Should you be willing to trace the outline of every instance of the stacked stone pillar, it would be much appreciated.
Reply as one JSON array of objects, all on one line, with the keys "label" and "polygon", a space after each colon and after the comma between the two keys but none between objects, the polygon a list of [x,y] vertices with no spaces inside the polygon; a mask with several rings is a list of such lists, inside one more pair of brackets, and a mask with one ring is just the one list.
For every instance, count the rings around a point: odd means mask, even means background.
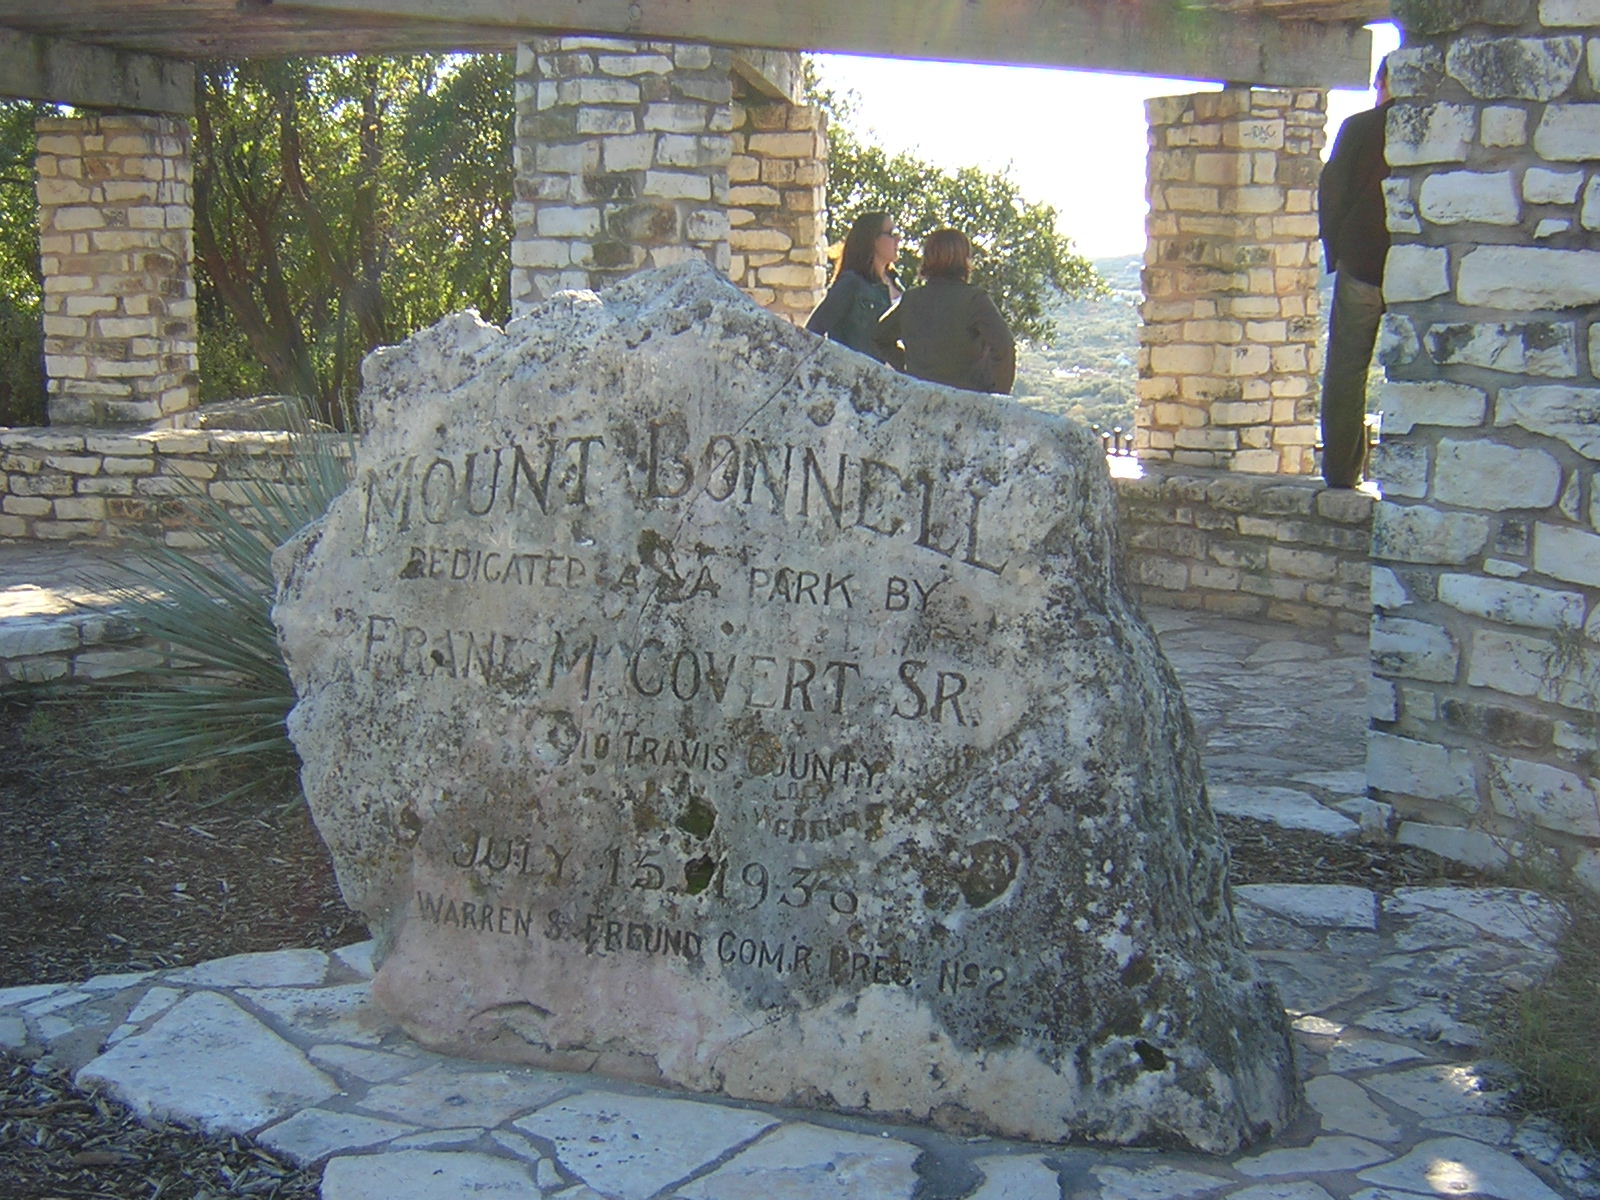
[{"label": "stacked stone pillar", "polygon": [[825,198],[827,138],[823,114],[819,109],[761,97],[746,97],[735,103],[733,113],[734,151],[730,166],[729,204],[731,261],[730,278],[760,305],[797,323],[803,323],[822,298],[826,288]]},{"label": "stacked stone pillar", "polygon": [[1315,191],[1325,133],[1326,93],[1315,90],[1267,90],[1231,87],[1220,92],[1151,99],[1146,105],[1149,133],[1147,238],[1135,442],[1141,458],[1195,466],[1290,474],[1312,472],[1316,439],[1319,308]]},{"label": "stacked stone pillar", "polygon": [[700,255],[725,272],[729,267],[728,175],[732,152],[731,51],[707,46],[572,36],[543,38],[519,48],[516,90],[516,168],[511,290],[514,314],[523,313],[561,289],[602,287],[637,270]]},{"label": "stacked stone pillar", "polygon": [[1374,511],[1374,701],[1367,779],[1374,795],[1395,807],[1399,840],[1488,868],[1518,862],[1600,892],[1600,445],[1600,62],[1600,2],[1548,0],[1522,5],[1461,0],[1451,5],[1397,3],[1408,45],[1389,59],[1396,101],[1388,122],[1390,228],[1395,236],[1384,283],[1389,308],[1379,350],[1391,378],[1383,393],[1383,442],[1374,461],[1384,496]]},{"label": "stacked stone pillar", "polygon": [[192,171],[187,120],[171,117],[104,114],[40,119],[38,123],[37,181],[43,278],[43,319],[50,423],[103,425],[150,422],[193,407],[198,402],[196,305],[192,273],[193,241]]},{"label": "stacked stone pillar", "polygon": [[[826,134],[819,110],[756,92],[733,72],[734,52],[722,47],[572,36],[544,38],[520,48],[516,89],[516,170],[511,287],[514,313],[521,314],[561,289],[598,289],[634,271],[703,256],[763,305],[793,320],[804,320],[825,291],[824,201]],[[798,75],[797,56],[779,65]]]}]

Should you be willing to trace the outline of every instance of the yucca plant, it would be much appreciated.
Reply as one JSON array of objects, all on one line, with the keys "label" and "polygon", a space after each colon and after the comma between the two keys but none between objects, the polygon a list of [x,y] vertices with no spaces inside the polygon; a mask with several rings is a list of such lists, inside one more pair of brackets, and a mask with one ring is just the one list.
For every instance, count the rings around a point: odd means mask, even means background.
[{"label": "yucca plant", "polygon": [[129,579],[110,588],[136,627],[158,645],[163,661],[146,671],[141,685],[112,697],[95,721],[109,754],[127,766],[201,776],[213,773],[226,780],[215,803],[246,795],[295,794],[296,759],[284,723],[295,696],[279,651],[270,614],[274,590],[271,553],[322,514],[348,483],[353,436],[319,431],[299,412],[288,423],[285,477],[281,483],[249,482],[238,487],[243,502],[227,503],[196,482],[181,500],[190,514],[200,547],[178,549],[154,537],[138,544],[127,567]]}]

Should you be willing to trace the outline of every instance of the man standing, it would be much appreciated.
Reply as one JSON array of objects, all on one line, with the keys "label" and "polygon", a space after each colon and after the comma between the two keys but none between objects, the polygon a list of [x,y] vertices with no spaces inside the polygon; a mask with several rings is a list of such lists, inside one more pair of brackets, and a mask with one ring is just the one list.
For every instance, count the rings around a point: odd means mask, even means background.
[{"label": "man standing", "polygon": [[1335,276],[1321,400],[1322,474],[1330,487],[1352,488],[1360,482],[1367,454],[1365,423],[1366,382],[1376,337],[1384,310],[1382,294],[1383,269],[1390,242],[1382,185],[1389,172],[1385,154],[1385,124],[1389,103],[1386,63],[1379,66],[1375,81],[1378,106],[1353,116],[1342,125],[1319,183],[1319,229],[1327,267]]}]

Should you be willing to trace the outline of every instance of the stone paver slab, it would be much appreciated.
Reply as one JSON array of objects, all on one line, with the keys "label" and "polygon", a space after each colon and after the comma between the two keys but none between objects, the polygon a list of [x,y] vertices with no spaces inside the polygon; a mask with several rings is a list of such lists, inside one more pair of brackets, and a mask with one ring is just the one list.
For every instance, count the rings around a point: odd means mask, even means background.
[{"label": "stone paver slab", "polygon": [[1345,1171],[1383,1161],[1392,1157],[1392,1151],[1360,1138],[1334,1135],[1316,1138],[1309,1146],[1269,1150],[1253,1157],[1238,1160],[1233,1165],[1239,1173],[1248,1177],[1279,1176],[1313,1174],[1334,1171]]},{"label": "stone paver slab", "polygon": [[913,1168],[920,1149],[901,1141],[849,1133],[808,1124],[792,1124],[773,1131],[711,1173],[676,1190],[686,1200],[813,1200],[824,1195],[830,1200],[911,1200],[919,1181]]},{"label": "stone paver slab", "polygon": [[307,1061],[303,1054],[224,996],[199,992],[178,1003],[145,1032],[125,1039],[81,1069],[75,1078],[80,1087],[102,1084],[141,1116],[171,1116],[213,1131],[246,1132],[328,1098],[339,1090],[334,1080]]},{"label": "stone paver slab", "polygon": [[1324,1130],[1389,1144],[1399,1140],[1403,1132],[1359,1084],[1335,1075],[1327,1075],[1311,1079],[1306,1086],[1307,1100],[1319,1115]]},{"label": "stone paver slab", "polygon": [[82,1003],[53,1012],[36,1019],[35,1026],[41,1039],[53,1049],[56,1042],[88,1030],[102,1030],[109,1034],[117,1019],[114,1013],[107,1011],[107,1006],[94,1003]]},{"label": "stone paver slab", "polygon": [[552,1142],[561,1165],[598,1190],[630,1200],[644,1200],[677,1180],[682,1180],[778,1122],[764,1113],[693,1101],[587,1092],[545,1107],[513,1124],[525,1133]]},{"label": "stone paver slab", "polygon": [[387,1142],[414,1130],[414,1126],[319,1108],[308,1108],[265,1130],[259,1139],[263,1144],[301,1164],[311,1163],[337,1153],[361,1149]]},{"label": "stone paver slab", "polygon": [[1345,795],[1365,795],[1367,784],[1365,770],[1359,766],[1347,769],[1314,771],[1295,774],[1292,778],[1294,782],[1303,783]]},{"label": "stone paver slab", "polygon": [[321,1186],[321,1200],[463,1200],[531,1200],[539,1195],[528,1167],[511,1159],[477,1153],[413,1150],[371,1155],[343,1156],[332,1159],[325,1168]]},{"label": "stone paver slab", "polygon": [[1417,910],[1397,913],[1392,904],[1384,904],[1385,916],[1396,919],[1398,926],[1393,939],[1394,948],[1406,952],[1434,948],[1463,946],[1481,935],[1481,931],[1470,923],[1448,913],[1431,910]]},{"label": "stone paver slab", "polygon": [[359,1103],[365,1111],[439,1129],[467,1126],[493,1126],[549,1102],[568,1088],[561,1081],[537,1071],[512,1069],[495,1071],[480,1070],[471,1065],[446,1061],[438,1063],[402,1080],[373,1087]]},{"label": "stone paver slab", "polygon": [[441,1130],[429,1130],[404,1135],[396,1138],[393,1145],[396,1150],[413,1149],[428,1149],[465,1148],[477,1142],[486,1131],[477,1125]]},{"label": "stone paver slab", "polygon": [[313,1046],[307,1053],[311,1060],[324,1068],[340,1071],[370,1083],[386,1082],[417,1068],[416,1057],[336,1044]]},{"label": "stone paver slab", "polygon": [[183,993],[176,989],[158,986],[150,988],[128,1014],[123,1023],[108,1037],[108,1044],[115,1044],[137,1033],[141,1025],[157,1015],[168,1010],[182,998]]},{"label": "stone paver slab", "polygon": [[136,986],[152,978],[156,973],[151,970],[102,974],[92,977],[77,986],[83,991],[117,991]]},{"label": "stone paver slab", "polygon": [[1321,1185],[1309,1180],[1256,1184],[1228,1194],[1225,1200],[1334,1200],[1331,1194]]},{"label": "stone paver slab", "polygon": [[376,943],[370,939],[332,951],[332,957],[357,974],[370,979],[374,973],[373,955]]},{"label": "stone paver slab", "polygon": [[230,956],[171,973],[165,977],[169,983],[210,987],[304,987],[319,985],[327,974],[328,956],[320,951],[300,949]]},{"label": "stone paver slab", "polygon": [[[550,1163],[543,1150],[524,1134],[516,1130],[496,1129],[489,1132],[490,1139],[511,1153],[532,1164]],[[552,1162],[549,1174],[552,1185],[556,1177]],[[549,1186],[542,1178],[540,1186]]]},{"label": "stone paver slab", "polygon": [[1281,828],[1316,832],[1336,837],[1353,837],[1361,830],[1357,822],[1322,804],[1309,793],[1284,787],[1235,784],[1220,784],[1209,787],[1208,792],[1214,812],[1269,823]]},{"label": "stone paver slab", "polygon": [[1191,1198],[1212,1196],[1228,1185],[1229,1180],[1212,1175],[1183,1169],[1168,1165],[1154,1165],[1134,1168],[1111,1166],[1090,1168],[1090,1174],[1100,1186],[1100,1200],[1187,1200]]},{"label": "stone paver slab", "polygon": [[1344,885],[1298,884],[1252,884],[1234,888],[1236,902],[1242,900],[1311,928],[1373,930],[1377,929],[1378,901],[1376,894],[1368,889]]},{"label": "stone paver slab", "polygon": [[967,1200],[1060,1200],[1061,1186],[1056,1173],[1038,1157],[1017,1158],[996,1156],[978,1160],[975,1164],[984,1176],[984,1181]]},{"label": "stone paver slab", "polygon": [[1397,980],[1396,994],[1407,1001],[1436,996],[1457,996],[1462,1013],[1482,1013],[1492,1007],[1492,998],[1506,989],[1525,989],[1540,980],[1557,959],[1553,950],[1533,942],[1525,946],[1501,944],[1479,935],[1473,945],[1418,951],[1404,955],[1388,955],[1374,964],[1377,969],[1393,972]]},{"label": "stone paver slab", "polygon": [[1554,945],[1565,925],[1565,913],[1561,906],[1537,893],[1523,889],[1434,887],[1430,888],[1399,888],[1385,903],[1386,913],[1399,917],[1410,912],[1429,909],[1450,914],[1470,923],[1492,937],[1517,945],[1533,944]]},{"label": "stone paver slab", "polygon": [[1482,1030],[1475,1024],[1460,1021],[1437,1002],[1418,1004],[1399,1003],[1382,1006],[1358,1015],[1353,1022],[1362,1028],[1402,1038],[1466,1049],[1477,1047],[1483,1040]]},{"label": "stone paver slab", "polygon": [[44,984],[11,987],[0,989],[0,1008],[20,1008],[42,998],[67,991],[69,985],[61,984]]},{"label": "stone paver slab", "polygon": [[1492,1146],[1510,1145],[1515,1128],[1512,1121],[1503,1117],[1466,1115],[1423,1119],[1419,1124],[1420,1128],[1429,1132],[1460,1136]]},{"label": "stone paver slab", "polygon": [[1349,963],[1335,961],[1329,955],[1312,952],[1288,952],[1270,951],[1258,955],[1258,959],[1278,989],[1280,998],[1286,1009],[1295,1014],[1314,1014],[1354,1000],[1373,989],[1374,983],[1368,972]]},{"label": "stone paver slab", "polygon": [[1468,1115],[1492,1115],[1504,1109],[1506,1095],[1485,1080],[1472,1064],[1438,1063],[1402,1071],[1369,1076],[1363,1079],[1363,1085],[1385,1098],[1423,1117],[1438,1117]]},{"label": "stone paver slab", "polygon": [[1342,1035],[1328,1053],[1328,1069],[1337,1074],[1390,1066],[1395,1064],[1425,1058],[1424,1054],[1411,1046],[1378,1038],[1363,1036],[1358,1030]]},{"label": "stone paver slab", "polygon": [[239,995],[284,1022],[323,1040],[363,1046],[377,1046],[386,1032],[394,1028],[393,1023],[371,999],[369,982],[361,982],[337,986],[306,989],[295,988],[241,989]]},{"label": "stone paver slab", "polygon": [[51,993],[21,1005],[21,1011],[29,1016],[40,1017],[80,1004],[91,998],[89,995],[75,988],[69,988]]},{"label": "stone paver slab", "polygon": [[1397,1161],[1359,1172],[1362,1182],[1396,1186],[1432,1196],[1468,1195],[1485,1200],[1563,1200],[1559,1195],[1508,1154],[1465,1138],[1442,1138],[1425,1142]]}]

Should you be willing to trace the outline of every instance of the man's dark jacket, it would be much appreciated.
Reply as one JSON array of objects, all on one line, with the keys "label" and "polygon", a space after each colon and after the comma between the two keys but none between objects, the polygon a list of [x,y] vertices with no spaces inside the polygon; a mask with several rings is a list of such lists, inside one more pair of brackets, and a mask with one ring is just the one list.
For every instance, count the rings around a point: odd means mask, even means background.
[{"label": "man's dark jacket", "polygon": [[1390,172],[1385,157],[1385,125],[1389,104],[1350,116],[1341,127],[1319,183],[1319,229],[1328,270],[1341,270],[1370,285],[1381,286],[1390,237],[1386,224],[1383,182]]}]

